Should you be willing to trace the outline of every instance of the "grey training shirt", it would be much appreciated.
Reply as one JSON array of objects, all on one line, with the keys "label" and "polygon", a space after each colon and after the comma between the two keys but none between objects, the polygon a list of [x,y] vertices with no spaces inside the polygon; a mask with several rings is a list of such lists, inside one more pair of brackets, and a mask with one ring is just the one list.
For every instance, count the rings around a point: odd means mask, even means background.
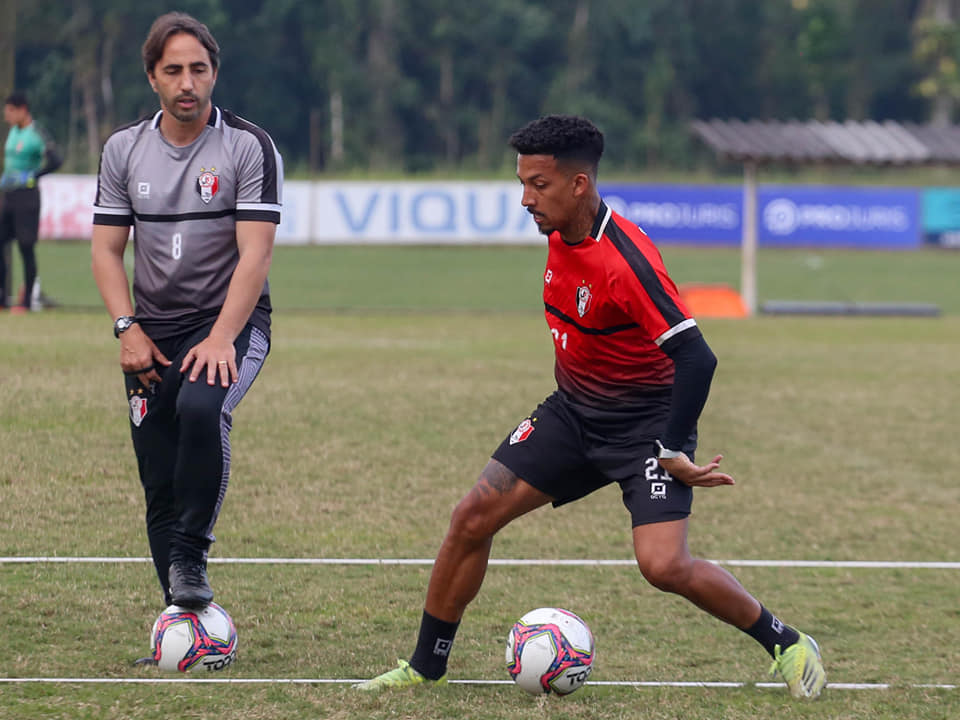
[{"label": "grey training shirt", "polygon": [[[266,131],[228,111],[213,107],[207,126],[194,142],[182,148],[170,144],[159,131],[161,112],[115,131],[107,140],[102,150],[94,212],[94,225],[134,226],[134,270],[133,291],[136,315],[151,338],[168,337],[214,321],[221,309],[239,256],[236,238],[237,220],[280,222],[283,170],[281,157]],[[266,282],[250,321],[269,337],[270,311],[269,286]]]}]

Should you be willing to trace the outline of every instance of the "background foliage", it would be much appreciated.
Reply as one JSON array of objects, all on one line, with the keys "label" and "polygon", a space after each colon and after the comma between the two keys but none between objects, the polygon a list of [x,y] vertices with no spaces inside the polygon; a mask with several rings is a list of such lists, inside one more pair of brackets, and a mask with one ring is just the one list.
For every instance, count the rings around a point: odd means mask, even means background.
[{"label": "background foliage", "polygon": [[[222,69],[215,100],[269,129],[292,170],[320,172],[498,172],[510,166],[505,139],[517,126],[545,112],[584,113],[594,118],[608,136],[608,169],[693,168],[706,159],[686,130],[690,118],[881,119],[950,122],[960,87],[956,0],[554,0],[475,0],[467,4],[435,0],[182,0],[177,6],[207,23],[222,47]],[[143,75],[139,52],[149,26],[162,7],[119,0],[6,0],[0,34],[1,87],[13,84],[30,92],[38,118],[68,147],[68,170],[95,172],[100,144],[112,128],[155,110],[156,102]]]}]

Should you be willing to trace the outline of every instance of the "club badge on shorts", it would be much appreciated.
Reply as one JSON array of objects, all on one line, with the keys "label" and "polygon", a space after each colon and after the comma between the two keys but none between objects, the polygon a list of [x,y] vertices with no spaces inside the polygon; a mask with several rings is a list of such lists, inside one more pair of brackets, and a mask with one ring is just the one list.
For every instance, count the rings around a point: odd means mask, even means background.
[{"label": "club badge on shorts", "polygon": [[512,445],[525,441],[532,433],[534,429],[533,421],[529,418],[522,421],[513,432],[510,436],[509,443]]},{"label": "club badge on shorts", "polygon": [[147,413],[147,399],[138,395],[134,395],[129,398],[131,420],[136,427],[140,426]]},{"label": "club badge on shorts", "polygon": [[577,310],[581,319],[589,311],[592,299],[592,294],[588,285],[582,285],[576,289]]},{"label": "club badge on shorts", "polygon": [[197,188],[200,195],[201,199],[205,204],[209,204],[219,189],[219,178],[214,167],[209,170],[201,168],[201,172],[197,179]]}]

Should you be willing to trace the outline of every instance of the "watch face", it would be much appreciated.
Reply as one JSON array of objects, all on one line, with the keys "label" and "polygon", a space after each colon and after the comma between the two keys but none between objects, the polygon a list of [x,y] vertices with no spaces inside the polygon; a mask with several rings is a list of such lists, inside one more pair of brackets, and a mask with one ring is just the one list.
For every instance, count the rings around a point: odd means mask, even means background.
[{"label": "watch face", "polygon": [[114,328],[114,333],[118,338],[120,334],[128,329],[133,324],[133,320],[126,316],[122,316],[116,320]]}]

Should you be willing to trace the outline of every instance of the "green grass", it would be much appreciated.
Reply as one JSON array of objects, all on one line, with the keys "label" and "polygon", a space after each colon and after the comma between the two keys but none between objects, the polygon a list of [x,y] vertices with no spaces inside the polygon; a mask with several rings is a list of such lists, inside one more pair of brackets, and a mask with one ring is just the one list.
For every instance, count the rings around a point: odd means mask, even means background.
[{"label": "green grass", "polygon": [[[272,300],[280,310],[463,310],[497,312],[539,309],[541,288],[538,281],[545,266],[545,248],[534,246],[392,246],[277,246],[271,274]],[[960,270],[960,252],[934,249],[906,252],[838,250],[764,249],[758,253],[758,300],[934,303],[946,313],[960,314],[960,293],[956,288]],[[78,242],[42,242],[38,247],[38,260],[44,293],[70,308],[101,308],[101,302],[90,273],[89,244]],[[662,250],[668,268],[677,283],[721,283],[740,287],[740,254],[737,248],[695,248],[667,245]],[[21,284],[18,253],[14,252],[16,286]]]},{"label": "green grass", "polygon": [[[552,347],[537,306],[544,251],[534,248],[278,248],[272,278],[276,308],[273,350],[261,376],[236,413],[231,485],[219,523],[213,557],[433,557],[455,502],[473,481],[494,446],[552,387]],[[764,317],[701,322],[720,363],[701,428],[703,453],[721,452],[737,486],[697,492],[689,542],[696,555],[718,559],[960,561],[956,532],[960,454],[954,431],[960,371],[960,286],[952,253],[822,253],[819,266],[792,252],[762,256],[761,297],[937,302],[945,316],[925,319]],[[833,683],[891,683],[890,690],[828,690],[816,704],[796,704],[780,689],[760,688],[769,660],[750,638],[647,586],[633,567],[492,567],[462,626],[449,668],[453,679],[506,679],[502,656],[506,630],[524,611],[547,603],[567,606],[588,620],[599,643],[595,680],[737,681],[742,689],[588,687],[567,698],[537,702],[513,687],[460,685],[369,698],[341,685],[0,683],[0,718],[303,718],[691,718],[855,718],[943,720],[960,716],[960,690],[916,689],[917,684],[954,684],[960,661],[960,572],[955,570],[731,568],[744,584],[775,612],[819,638]],[[141,496],[130,442],[115,343],[91,282],[84,246],[43,244],[40,262],[45,289],[71,309],[0,319],[0,556],[147,556]],[[240,662],[221,678],[361,678],[384,670],[412,651],[429,566],[211,565],[211,581],[240,628]],[[150,563],[114,564],[0,563],[0,677],[151,679],[158,673],[128,665],[143,652],[161,600]],[[630,558],[628,519],[615,489],[609,488],[569,507],[536,511],[497,535],[494,558]],[[664,255],[678,280],[737,283],[736,253],[667,249]]]}]

